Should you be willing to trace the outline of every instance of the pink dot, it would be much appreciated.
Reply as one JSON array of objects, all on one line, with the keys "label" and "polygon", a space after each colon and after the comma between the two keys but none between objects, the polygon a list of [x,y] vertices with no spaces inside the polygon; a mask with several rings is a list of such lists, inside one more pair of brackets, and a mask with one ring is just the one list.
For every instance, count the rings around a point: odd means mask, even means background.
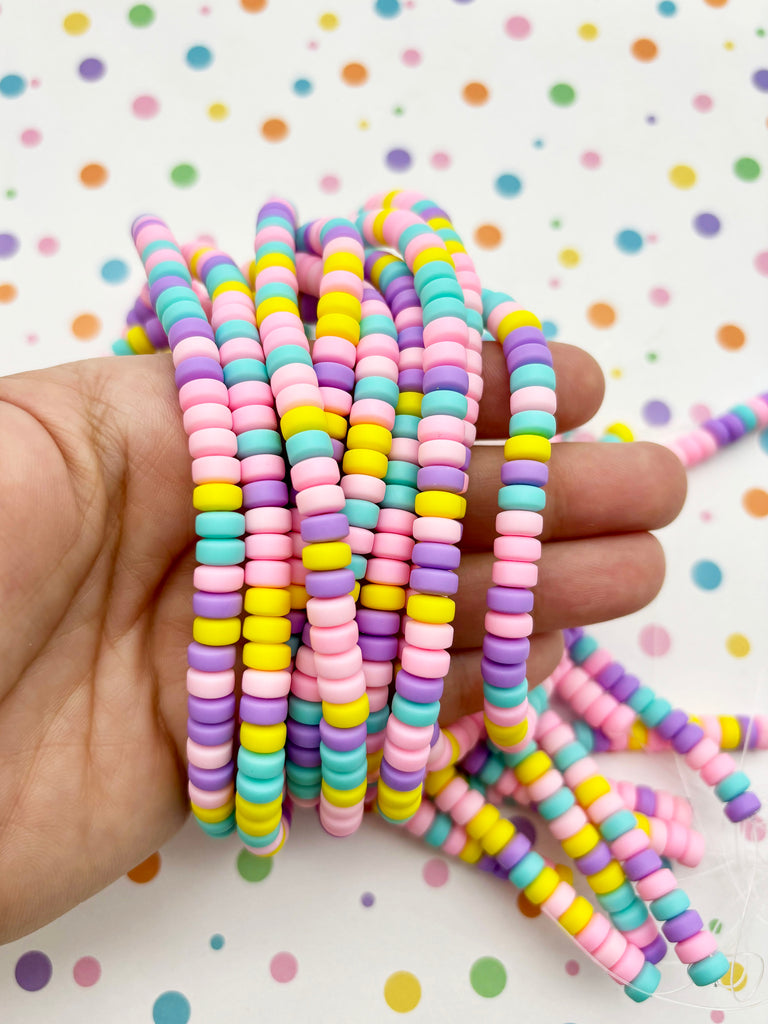
[{"label": "pink dot", "polygon": [[442,151],[438,151],[433,154],[430,159],[430,162],[433,168],[441,170],[446,169],[451,165],[451,159],[450,155]]},{"label": "pink dot", "polygon": [[432,858],[423,865],[422,874],[425,882],[432,887],[441,887],[447,882],[450,875],[450,870],[448,864],[440,858]]},{"label": "pink dot", "polygon": [[551,278],[548,283],[551,288],[556,289],[560,287],[561,281],[557,278]]},{"label": "pink dot", "polygon": [[652,289],[649,294],[649,298],[652,304],[656,306],[664,306],[668,304],[670,300],[670,294],[667,289],[660,287]]},{"label": "pink dot", "polygon": [[519,16],[515,16],[508,19],[505,25],[505,31],[511,38],[518,39],[524,39],[531,33],[531,24],[526,18]]},{"label": "pink dot", "polygon": [[420,52],[415,49],[406,49],[402,55],[402,60],[405,65],[411,67],[417,66],[421,63],[422,57]]},{"label": "pink dot", "polygon": [[710,522],[712,519],[712,513],[707,510],[703,510],[700,514],[700,517],[703,522]]},{"label": "pink dot", "polygon": [[207,6],[204,6],[200,8],[200,14],[206,16],[204,15],[209,15],[211,12],[211,8]]},{"label": "pink dot", "polygon": [[29,147],[37,146],[42,140],[42,134],[36,129],[30,128],[25,130],[21,134],[20,139],[23,145]]},{"label": "pink dot", "polygon": [[30,87],[33,88],[37,88],[40,86],[41,82],[38,78],[34,78],[30,79]]},{"label": "pink dot", "polygon": [[296,976],[298,969],[298,963],[295,957],[291,954],[287,952],[280,952],[273,957],[270,963],[270,972],[274,980],[281,983],[286,983],[291,981]]},{"label": "pink dot", "polygon": [[572,959],[570,959],[566,962],[565,967],[566,973],[571,976],[576,976],[580,970],[580,966],[578,962]]},{"label": "pink dot", "polygon": [[754,261],[755,267],[760,275],[768,276],[768,250],[757,254]]},{"label": "pink dot", "polygon": [[693,105],[696,110],[702,112],[708,112],[713,107],[713,101],[711,97],[705,94],[699,94],[693,98]]},{"label": "pink dot", "polygon": [[758,816],[746,820],[741,823],[741,828],[744,835],[747,840],[753,842],[762,842],[765,838],[767,833],[766,824],[762,817]]},{"label": "pink dot", "polygon": [[658,242],[658,235],[654,233],[646,235],[646,241],[650,244],[654,244]]},{"label": "pink dot", "polygon": [[205,246],[216,247],[216,241],[213,235],[204,233],[197,236],[197,241],[201,246]]},{"label": "pink dot", "polygon": [[671,639],[669,633],[663,626],[656,624],[649,624],[640,631],[639,638],[640,647],[643,651],[650,656],[663,656],[670,650],[671,644]]},{"label": "pink dot", "polygon": [[89,956],[83,956],[75,964],[73,970],[74,979],[78,985],[85,987],[89,987],[97,983],[101,976],[101,966],[99,962],[95,957]]},{"label": "pink dot", "polygon": [[318,48],[318,42],[314,40],[311,40],[308,44],[308,49],[313,50],[319,49]]},{"label": "pink dot", "polygon": [[39,339],[38,335],[34,333],[26,334],[26,340],[27,344],[33,345],[38,343]]},{"label": "pink dot", "polygon": [[142,95],[135,98],[132,104],[132,109],[135,116],[142,119],[148,119],[156,116],[159,110],[159,102],[155,97],[148,95]]},{"label": "pink dot", "polygon": [[334,175],[327,175],[320,179],[320,187],[323,192],[330,194],[334,193],[338,191],[341,183],[339,178]]},{"label": "pink dot", "polygon": [[698,403],[691,406],[689,413],[692,420],[698,424],[700,424],[711,418],[712,414],[708,406],[704,404]]},{"label": "pink dot", "polygon": [[574,441],[589,442],[593,442],[597,440],[596,435],[591,431],[582,429],[578,429],[573,431],[569,434],[569,438]]},{"label": "pink dot", "polygon": [[49,256],[55,254],[59,248],[59,243],[57,239],[49,236],[41,238],[38,242],[38,251],[43,255]]},{"label": "pink dot", "polygon": [[719,1010],[712,1010],[710,1014],[710,1019],[712,1022],[712,1024],[723,1024],[725,1019],[725,1015],[723,1011]]},{"label": "pink dot", "polygon": [[585,151],[581,157],[581,165],[588,169],[595,169],[599,167],[601,163],[601,157],[597,152],[591,151]]}]

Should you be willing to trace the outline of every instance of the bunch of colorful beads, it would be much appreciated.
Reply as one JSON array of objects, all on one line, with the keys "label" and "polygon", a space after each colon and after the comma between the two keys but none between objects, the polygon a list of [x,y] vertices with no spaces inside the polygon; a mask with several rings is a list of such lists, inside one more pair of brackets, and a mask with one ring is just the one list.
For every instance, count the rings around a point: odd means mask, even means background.
[{"label": "bunch of colorful beads", "polygon": [[[569,651],[552,677],[529,694],[526,669],[551,440],[555,437],[555,375],[539,319],[504,294],[483,289],[459,237],[443,210],[414,192],[396,192],[372,198],[354,221],[336,218],[299,225],[291,203],[272,199],[258,212],[254,261],[242,268],[224,253],[202,245],[179,246],[162,220],[143,215],[133,225],[133,237],[148,277],[114,352],[143,354],[170,347],[192,464],[197,536],[193,633],[187,674],[189,791],[193,815],[213,837],[237,832],[249,851],[269,857],[286,842],[293,806],[316,807],[322,826],[335,837],[353,833],[368,806],[443,850],[513,882],[640,1002],[656,990],[667,938],[696,985],[714,984],[729,967],[661,856],[693,866],[704,852],[685,801],[601,776],[589,751],[619,747],[637,733],[637,721],[682,755],[715,789],[733,822],[755,813],[760,804],[723,746],[737,747],[730,718],[714,737],[629,675],[580,630],[567,631]],[[485,710],[442,730],[437,721],[450,657],[469,466],[482,390],[482,344],[488,334],[502,345],[510,380],[510,409],[481,665]],[[507,797],[536,810],[585,878],[604,914],[593,909],[498,809]],[[768,420],[768,405],[762,396],[709,423],[673,448],[689,465]],[[629,429],[615,423],[604,440],[631,440]],[[577,718],[569,725],[551,702],[565,700]],[[755,746],[767,730],[757,725],[746,742]]]}]

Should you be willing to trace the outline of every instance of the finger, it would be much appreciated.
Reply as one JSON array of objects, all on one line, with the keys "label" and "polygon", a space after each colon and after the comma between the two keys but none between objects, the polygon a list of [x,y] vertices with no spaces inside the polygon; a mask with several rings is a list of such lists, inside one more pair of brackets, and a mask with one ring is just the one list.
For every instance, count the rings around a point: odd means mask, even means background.
[{"label": "finger", "polygon": [[[445,690],[441,703],[439,720],[441,725],[448,725],[459,717],[483,709],[483,689],[480,665],[482,656],[481,648],[456,652],[452,656],[450,669],[446,677]],[[527,665],[527,676],[530,686],[535,686],[554,671],[563,653],[562,633],[558,631],[536,635],[531,638],[531,650]]]},{"label": "finger", "polygon": [[[575,538],[607,534],[628,533],[658,529],[672,521],[682,508],[687,487],[685,471],[677,457],[663,446],[645,442],[615,444],[566,442],[553,445],[546,502],[542,540]],[[501,447],[481,446],[475,448],[470,469],[462,548],[487,550],[495,533],[492,525],[498,510],[498,492],[504,456]]]},{"label": "finger", "polygon": [[[632,613],[647,605],[659,592],[664,579],[665,563],[663,551],[657,539],[648,532],[552,543],[544,546],[539,564],[539,579],[534,591],[533,622],[536,633],[606,621]],[[456,649],[480,647],[483,638],[487,588],[492,585],[491,574],[494,558],[490,552],[464,555],[459,571],[460,582],[456,600],[453,644]]]},{"label": "finger", "polygon": [[[558,343],[550,343],[557,383],[557,424],[559,432],[570,430],[587,422],[597,411],[602,401],[604,392],[604,377],[598,364],[589,354],[575,346]],[[483,343],[484,397],[480,404],[477,435],[481,439],[498,439],[508,437],[509,409],[509,375],[501,346],[496,341]]]}]

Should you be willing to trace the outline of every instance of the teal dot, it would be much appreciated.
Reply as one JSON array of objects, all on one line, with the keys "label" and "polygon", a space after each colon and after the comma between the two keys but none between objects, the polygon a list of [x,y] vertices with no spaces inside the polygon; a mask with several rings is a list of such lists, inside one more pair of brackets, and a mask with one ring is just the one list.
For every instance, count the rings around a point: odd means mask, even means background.
[{"label": "teal dot", "polygon": [[220,950],[224,946],[225,942],[224,936],[218,933],[215,934],[210,937],[210,945],[212,949],[216,950]]},{"label": "teal dot", "polygon": [[190,48],[186,54],[186,60],[189,66],[197,70],[204,69],[208,67],[213,61],[213,53],[205,46],[201,45],[197,45]]},{"label": "teal dot", "polygon": [[522,189],[522,182],[516,175],[509,173],[503,173],[495,180],[495,187],[498,193],[505,197],[513,197],[519,194]]},{"label": "teal dot", "polygon": [[386,18],[393,18],[399,15],[401,10],[401,5],[399,0],[376,0],[374,7],[375,12],[380,16]]},{"label": "teal dot", "polygon": [[22,94],[26,87],[26,83],[23,77],[17,74],[13,73],[0,78],[0,94],[9,98],[13,98]]},{"label": "teal dot", "polygon": [[111,284],[117,284],[121,283],[128,277],[129,269],[126,263],[120,259],[112,259],[107,261],[102,265],[100,273],[104,281]]},{"label": "teal dot", "polygon": [[296,94],[300,96],[306,96],[312,93],[313,89],[312,83],[308,79],[300,78],[293,83],[293,89]]},{"label": "teal dot", "polygon": [[663,0],[658,5],[657,9],[660,14],[665,17],[671,17],[677,12],[676,4],[670,0]]},{"label": "teal dot", "polygon": [[760,447],[768,454],[768,427],[759,432],[758,436]]},{"label": "teal dot", "polygon": [[556,337],[558,332],[558,326],[553,322],[548,320],[542,321],[542,330],[544,335],[547,340],[550,340]]},{"label": "teal dot", "polygon": [[703,590],[713,590],[718,588],[722,581],[722,572],[719,566],[711,560],[701,560],[693,564],[691,571],[691,575],[694,583]]},{"label": "teal dot", "polygon": [[617,234],[615,238],[615,242],[620,251],[631,254],[637,253],[641,250],[643,243],[642,236],[636,231],[632,229],[624,229]]},{"label": "teal dot", "polygon": [[191,1015],[191,1007],[189,1002],[183,994],[177,991],[170,990],[163,993],[154,1001],[152,1012],[153,1024],[187,1024]]}]

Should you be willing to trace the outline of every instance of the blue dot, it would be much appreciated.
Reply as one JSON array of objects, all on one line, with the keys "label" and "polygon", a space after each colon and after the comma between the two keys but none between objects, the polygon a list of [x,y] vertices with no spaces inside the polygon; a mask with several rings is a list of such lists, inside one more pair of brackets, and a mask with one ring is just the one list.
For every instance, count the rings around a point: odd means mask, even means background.
[{"label": "blue dot", "polygon": [[129,269],[127,265],[123,260],[115,258],[107,261],[102,265],[100,273],[104,281],[111,284],[117,284],[121,283],[128,277]]},{"label": "blue dot", "polygon": [[556,337],[558,332],[558,326],[553,322],[548,320],[542,321],[542,330],[544,335],[547,340],[550,340]]},{"label": "blue dot", "polygon": [[26,85],[25,81],[19,74],[8,74],[0,79],[0,94],[9,98],[12,98],[20,95],[24,92]]},{"label": "blue dot", "polygon": [[768,455],[768,427],[759,432],[758,438],[760,446]]},{"label": "blue dot", "polygon": [[691,571],[691,575],[694,583],[703,590],[712,590],[717,589],[722,581],[723,575],[719,566],[711,560],[701,560],[693,564]]},{"label": "blue dot", "polygon": [[312,93],[313,89],[313,84],[308,79],[300,78],[293,83],[293,89],[296,94],[300,96],[306,96]]},{"label": "blue dot", "polygon": [[665,17],[671,17],[677,12],[676,4],[670,0],[663,0],[658,5],[657,9],[660,14]]},{"label": "blue dot", "polygon": [[152,1011],[153,1024],[187,1024],[191,1015],[191,1007],[189,1001],[180,992],[171,990],[163,993],[155,1000]]},{"label": "blue dot", "polygon": [[533,144],[534,148],[540,149],[544,147],[544,143],[543,139],[538,138],[534,140]]},{"label": "blue dot", "polygon": [[642,248],[643,242],[641,235],[636,231],[632,229],[624,229],[617,234],[615,240],[617,247],[623,252],[631,254],[638,252]]},{"label": "blue dot", "polygon": [[225,941],[224,936],[218,933],[212,935],[210,941],[211,948],[215,950],[219,950],[224,947]]},{"label": "blue dot", "polygon": [[186,54],[186,60],[189,66],[195,69],[205,69],[212,63],[213,55],[207,46],[197,45],[190,48]]},{"label": "blue dot", "polygon": [[500,195],[507,197],[517,196],[522,189],[522,182],[516,175],[509,173],[503,173],[495,180],[495,188]]},{"label": "blue dot", "polygon": [[374,7],[375,12],[380,16],[386,18],[393,18],[399,15],[401,11],[401,6],[399,0],[376,0]]}]

